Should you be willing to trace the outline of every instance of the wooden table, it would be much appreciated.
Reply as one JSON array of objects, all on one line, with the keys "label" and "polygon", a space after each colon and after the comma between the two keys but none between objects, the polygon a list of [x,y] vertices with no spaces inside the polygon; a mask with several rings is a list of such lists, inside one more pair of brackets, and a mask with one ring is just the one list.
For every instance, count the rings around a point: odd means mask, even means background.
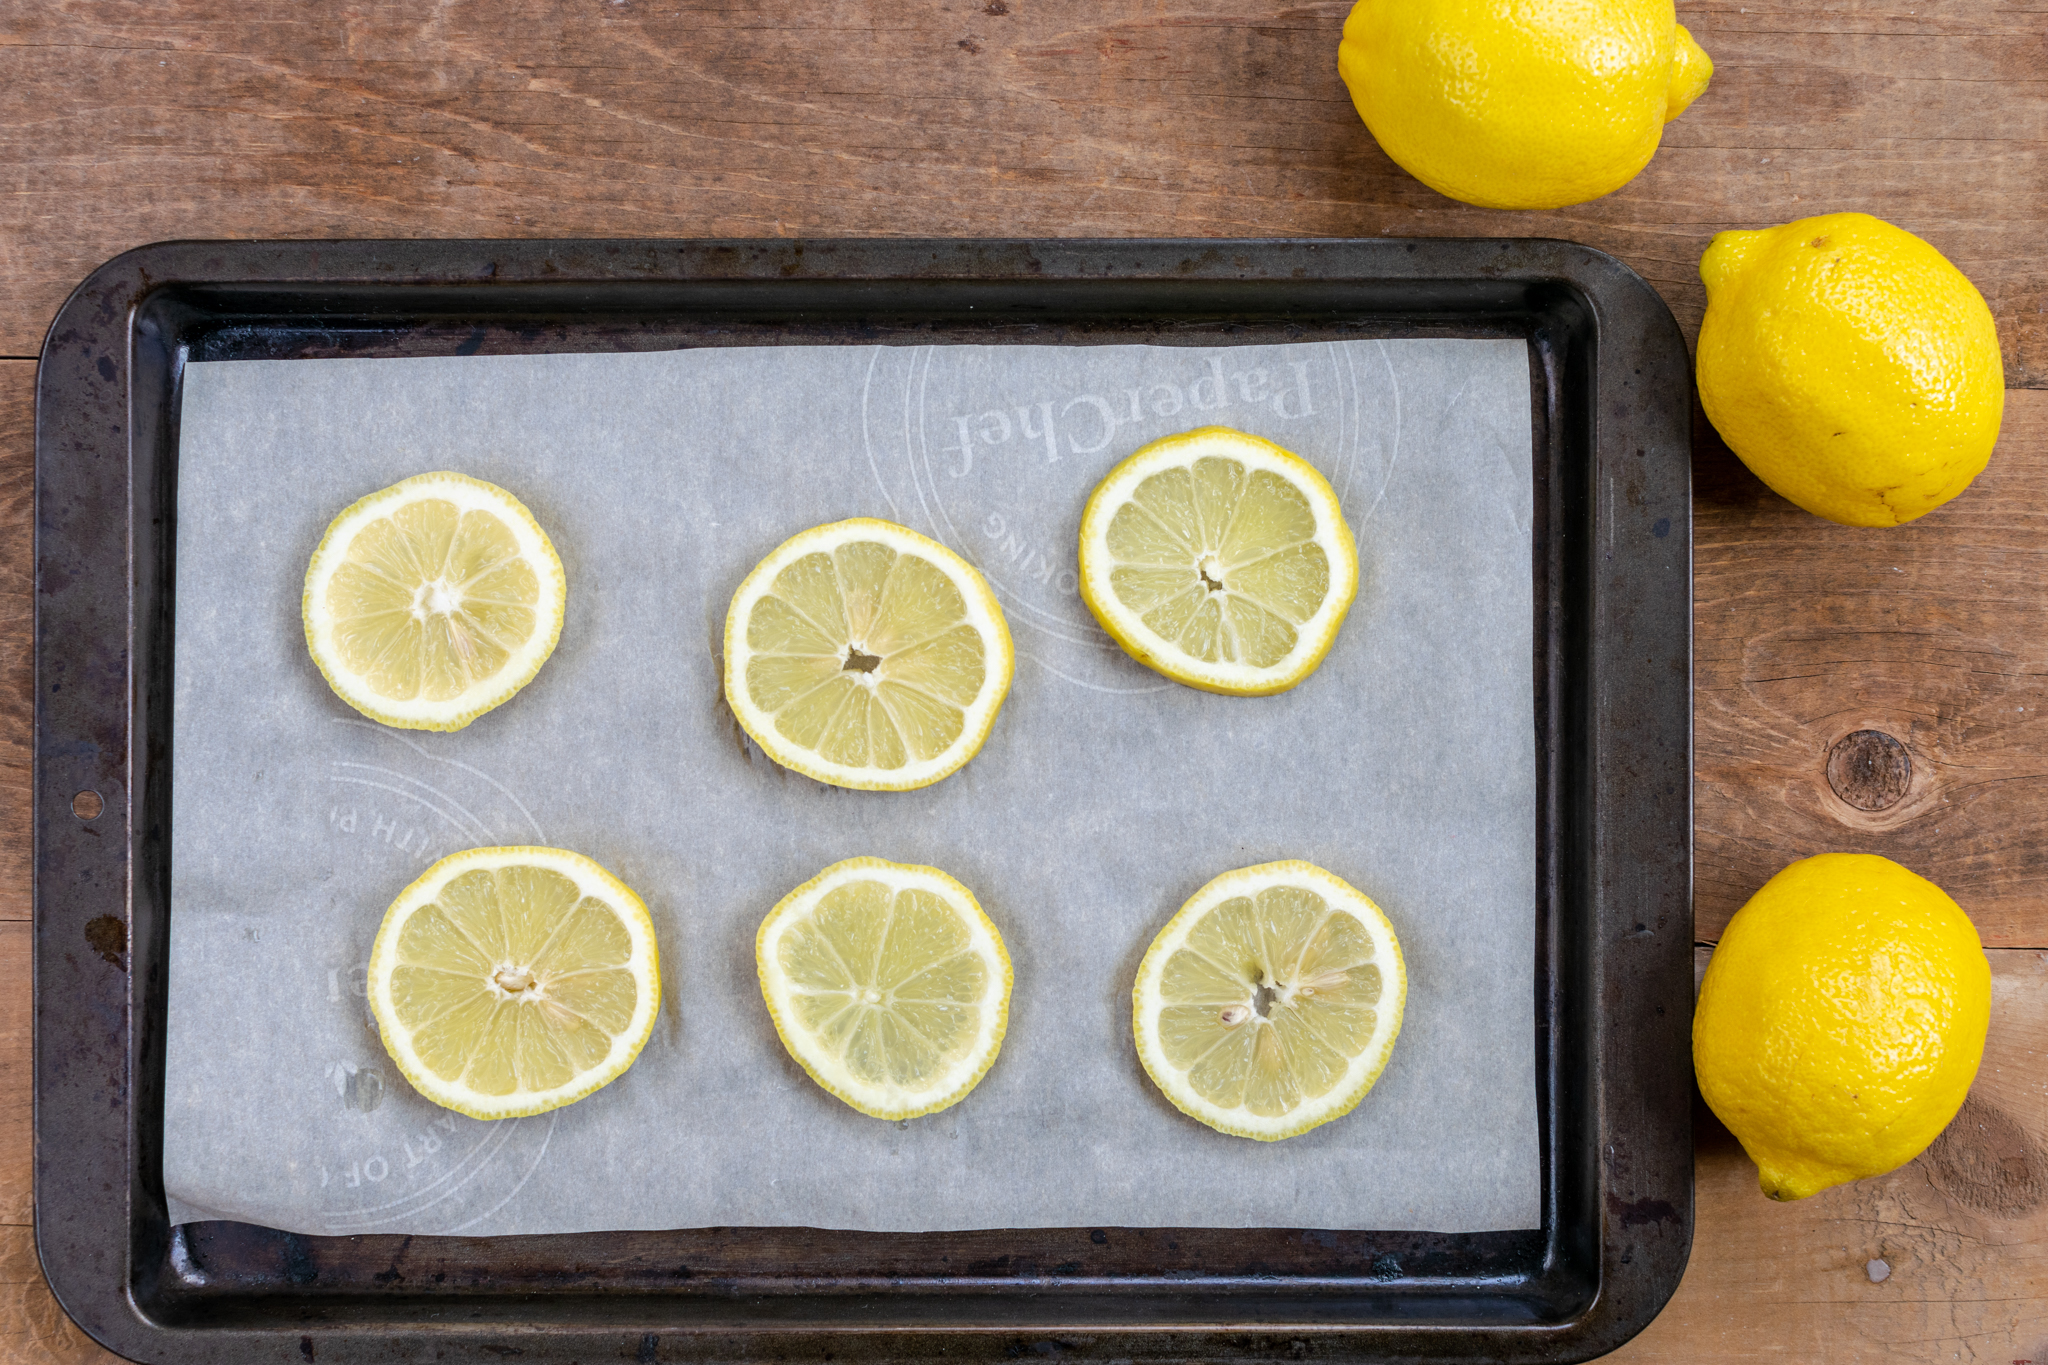
[{"label": "wooden table", "polygon": [[[1696,1247],[1678,1296],[1614,1361],[2048,1361],[2048,503],[2048,14],[2028,0],[1681,3],[1681,17],[1717,62],[1714,82],[1638,180],[1603,201],[1556,213],[1493,213],[1445,201],[1392,166],[1353,115],[1333,66],[1344,0],[859,0],[839,6],[669,0],[330,0],[11,0],[0,11],[0,1350],[9,1358],[109,1359],[57,1310],[38,1272],[31,1233],[29,1021],[32,383],[45,326],[73,283],[118,250],[176,236],[1539,235],[1573,238],[1615,252],[1660,289],[1691,336],[1704,306],[1695,264],[1713,232],[1841,209],[1866,209],[1927,237],[1973,278],[1997,314],[2010,389],[2003,439],[1989,470],[1963,498],[1901,530],[1846,530],[1804,515],[1764,491],[1702,424],[1696,450],[1697,955],[1763,879],[1792,858],[1831,849],[1882,851],[1940,882],[1972,913],[1991,951],[1995,986],[1990,1050],[1969,1104],[1931,1151],[1900,1172],[1781,1207],[1763,1199],[1739,1147],[1701,1110]],[[1896,737],[1913,763],[1904,797],[1873,814],[1842,801],[1824,774],[1835,741],[1866,728]]]}]

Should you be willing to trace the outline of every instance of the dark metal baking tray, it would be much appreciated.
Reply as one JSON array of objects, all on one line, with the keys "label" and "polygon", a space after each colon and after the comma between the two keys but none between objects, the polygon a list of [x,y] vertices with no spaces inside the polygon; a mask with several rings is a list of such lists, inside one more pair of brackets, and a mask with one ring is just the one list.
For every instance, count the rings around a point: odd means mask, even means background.
[{"label": "dark metal baking tray", "polygon": [[[1618,261],[1570,242],[1510,239],[1388,241],[490,241],[169,243],[118,256],[83,283],[52,324],[38,376],[36,433],[35,1012],[36,1223],[41,1262],[62,1305],[89,1333],[122,1354],[149,1361],[927,1360],[969,1358],[1569,1361],[1610,1351],[1646,1325],[1678,1285],[1692,1237],[1689,371],[1680,333],[1656,293]],[[174,515],[180,379],[188,359],[459,355],[845,341],[1201,344],[1417,335],[1526,337],[1534,419],[1535,734],[1539,763],[1536,975],[1531,985],[1542,1159],[1541,1230],[1459,1235],[1343,1231],[1101,1228],[888,1234],[752,1227],[514,1238],[308,1237],[224,1222],[169,1228],[160,1173],[169,872]]]}]

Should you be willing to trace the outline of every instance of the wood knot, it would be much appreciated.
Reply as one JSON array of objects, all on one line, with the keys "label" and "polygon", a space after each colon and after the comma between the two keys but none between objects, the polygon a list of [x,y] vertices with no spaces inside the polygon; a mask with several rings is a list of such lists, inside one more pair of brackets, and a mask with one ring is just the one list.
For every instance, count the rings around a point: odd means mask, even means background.
[{"label": "wood knot", "polygon": [[1912,766],[1910,754],[1902,743],[1882,731],[1865,729],[1848,734],[1833,744],[1825,764],[1828,783],[1840,799],[1855,809],[1868,812],[1884,811],[1901,801],[1910,785]]},{"label": "wood knot", "polygon": [[1980,1213],[2006,1219],[2022,1218],[2048,1201],[2048,1165],[2039,1146],[2014,1118],[1989,1102],[1973,1096],[1967,1099],[1954,1119],[1923,1156],[1932,1183],[1951,1199]]}]

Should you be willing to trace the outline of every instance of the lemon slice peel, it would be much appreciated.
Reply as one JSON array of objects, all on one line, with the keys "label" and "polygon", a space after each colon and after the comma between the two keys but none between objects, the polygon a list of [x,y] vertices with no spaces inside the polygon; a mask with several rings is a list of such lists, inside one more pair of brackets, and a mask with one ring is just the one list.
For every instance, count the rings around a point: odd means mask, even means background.
[{"label": "lemon slice peel", "polygon": [[[896,1121],[936,1113],[964,1100],[994,1065],[1006,1033],[1014,971],[1001,934],[969,889],[940,869],[863,856],[834,863],[784,897],[763,920],[756,937],[757,972],[767,1010],[786,1051],[821,1088],[864,1115]],[[948,909],[962,934],[949,951],[929,959],[891,985],[884,983],[890,924],[874,933],[875,965],[829,960],[825,970],[843,975],[845,982],[798,982],[804,956],[819,962],[816,946],[831,935],[819,932],[818,911],[830,909],[836,892],[872,900],[877,887],[888,901],[892,916],[906,907],[906,894],[934,897]],[[946,1053],[935,1075],[915,1086],[860,1074],[845,1054],[866,1027],[869,1037],[885,1035],[881,1015],[891,1015],[926,1044]],[[943,973],[968,981],[975,999],[899,995],[896,987]],[[918,1030],[944,1021],[949,1007],[965,1008],[975,1015],[972,1037],[931,1039]],[[931,916],[930,901],[912,901],[909,912]],[[848,1011],[864,1010],[869,1018],[847,1021]]]},{"label": "lemon slice peel", "polygon": [[[470,1117],[487,1120],[540,1114],[580,1100],[626,1073],[650,1038],[661,1000],[658,952],[651,918],[641,897],[594,860],[569,850],[534,845],[469,849],[440,859],[403,890],[387,910],[373,945],[367,979],[371,1010],[386,1050],[409,1083],[426,1098]],[[513,901],[531,905],[551,898],[559,912],[555,921],[515,919]],[[521,1063],[535,1057],[554,1084],[526,1085]],[[498,1088],[486,1091],[469,1079],[489,1075]],[[622,1015],[619,996],[629,984],[633,1003]],[[473,1024],[457,1035],[449,1022]],[[580,1065],[569,1055],[569,1046],[586,1058]],[[507,1047],[517,1055],[501,1070]],[[497,893],[495,924],[489,900]],[[500,1084],[508,1069],[514,1084]]]},{"label": "lemon slice peel", "polygon": [[899,525],[869,517],[813,527],[787,540],[756,565],[734,594],[724,633],[724,686],[728,707],[751,740],[781,766],[831,785],[866,790],[910,791],[943,780],[969,761],[987,741],[1014,676],[1014,647],[1001,606],[981,574],[946,546]]},{"label": "lemon slice peel", "polygon": [[[302,594],[302,620],[309,654],[335,694],[370,720],[396,728],[454,731],[502,704],[533,680],[560,640],[567,590],[565,570],[551,542],[526,506],[506,490],[459,472],[436,471],[413,476],[357,500],[331,521],[309,563]],[[502,554],[451,583],[445,574],[394,572],[390,557],[367,554],[366,533],[388,544],[398,516],[427,502],[452,506],[464,531],[473,526]],[[463,665],[469,684],[451,695],[392,695],[386,666],[431,638]],[[379,610],[351,613],[348,598],[363,606],[365,589]],[[504,534],[467,519],[476,512],[490,517]],[[411,674],[431,672],[432,666],[422,651]],[[500,660],[479,674],[467,666],[495,656]],[[410,617],[421,630],[411,636],[395,618]],[[366,644],[351,643],[357,630],[366,637]],[[385,648],[374,648],[381,631]]]},{"label": "lemon slice peel", "polygon": [[1288,690],[1312,675],[1334,643],[1358,589],[1357,549],[1336,494],[1314,466],[1271,441],[1227,427],[1209,426],[1150,442],[1110,470],[1092,493],[1083,512],[1079,536],[1080,594],[1099,623],[1131,657],[1176,682],[1219,694],[1260,697]]},{"label": "lemon slice peel", "polygon": [[[1141,1063],[1161,1093],[1183,1113],[1225,1134],[1265,1141],[1294,1137],[1350,1113],[1379,1081],[1402,1028],[1408,977],[1398,939],[1380,907],[1350,884],[1314,864],[1289,859],[1223,873],[1196,892],[1156,935],[1139,968],[1133,988],[1133,1031]],[[1205,924],[1217,911],[1237,922]],[[1237,1098],[1227,1105],[1201,1088]],[[1262,1089],[1257,1072],[1263,1066],[1269,1079]]]}]

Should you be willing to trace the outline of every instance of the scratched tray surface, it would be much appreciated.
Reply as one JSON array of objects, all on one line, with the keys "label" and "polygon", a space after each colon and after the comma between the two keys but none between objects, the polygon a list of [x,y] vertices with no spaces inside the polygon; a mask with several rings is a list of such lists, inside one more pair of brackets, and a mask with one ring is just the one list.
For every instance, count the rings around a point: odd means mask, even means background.
[{"label": "scratched tray surface", "polygon": [[[1066,1351],[1114,1357],[1253,1356],[1292,1339],[1350,1358],[1577,1359],[1609,1349],[1639,1328],[1676,1285],[1690,1234],[1690,1162],[1683,1015],[1689,988],[1687,413],[1684,353],[1668,315],[1641,282],[1605,257],[1562,243],[1260,243],[1215,250],[1179,243],[190,244],[150,248],[104,266],[60,315],[38,373],[38,1231],[51,1284],[87,1329],[138,1359],[383,1358],[429,1349],[492,1360],[509,1348],[547,1358],[706,1358],[745,1349],[821,1359],[858,1327],[873,1352],[921,1358],[1059,1326]],[[1469,1233],[1087,1226],[911,1233],[783,1227],[499,1238],[292,1235],[232,1221],[170,1226],[161,1173],[170,829],[177,766],[170,748],[178,383],[190,359],[531,354],[803,343],[1270,345],[1421,337],[1519,338],[1529,357],[1536,834],[1533,979],[1528,988],[1541,1176],[1537,1230]],[[83,789],[106,797],[105,815],[82,821],[70,802]]]}]

